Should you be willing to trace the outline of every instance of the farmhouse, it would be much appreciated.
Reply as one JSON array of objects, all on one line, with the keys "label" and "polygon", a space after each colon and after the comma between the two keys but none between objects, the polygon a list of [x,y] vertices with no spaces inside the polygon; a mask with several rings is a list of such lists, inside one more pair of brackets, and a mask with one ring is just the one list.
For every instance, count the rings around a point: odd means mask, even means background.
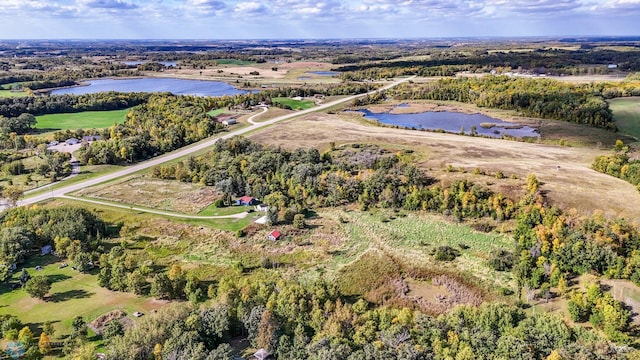
[{"label": "farmhouse", "polygon": [[279,240],[282,236],[282,234],[277,230],[273,230],[267,235],[267,239],[273,241]]},{"label": "farmhouse", "polygon": [[237,124],[237,120],[234,118],[230,118],[222,121],[222,124],[227,126],[230,125]]},{"label": "farmhouse", "polygon": [[258,204],[259,202],[258,200],[252,197],[248,196],[244,196],[236,200],[236,205],[252,206]]}]

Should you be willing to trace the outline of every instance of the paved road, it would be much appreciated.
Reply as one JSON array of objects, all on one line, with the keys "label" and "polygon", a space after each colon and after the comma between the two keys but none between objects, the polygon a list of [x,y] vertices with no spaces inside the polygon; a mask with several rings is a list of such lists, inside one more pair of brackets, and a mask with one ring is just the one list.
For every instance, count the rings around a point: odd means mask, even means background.
[{"label": "paved road", "polygon": [[[364,96],[373,94],[391,88],[415,78],[415,76],[396,81],[381,88],[365,94],[354,95],[326,103],[312,108],[281,116],[261,122],[253,122],[254,117],[263,113],[266,111],[256,114],[250,118],[252,125],[229,133],[217,138],[210,138],[161,156],[128,167],[119,171],[58,188],[18,201],[17,206],[33,204],[55,197],[62,197],[67,193],[73,192],[88,187],[129,175],[138,171],[150,168],[210,147],[221,139],[226,139],[253,131],[260,128],[268,126],[281,121],[287,120],[310,113],[320,111]],[[112,205],[109,202],[104,205]]]}]

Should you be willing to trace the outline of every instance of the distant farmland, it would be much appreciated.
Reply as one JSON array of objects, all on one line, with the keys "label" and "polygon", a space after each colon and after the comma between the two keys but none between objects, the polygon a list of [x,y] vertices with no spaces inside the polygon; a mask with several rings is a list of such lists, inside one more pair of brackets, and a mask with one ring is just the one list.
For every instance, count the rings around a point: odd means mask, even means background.
[{"label": "distant farmland", "polygon": [[49,114],[36,117],[37,121],[36,128],[40,129],[59,130],[73,129],[106,128],[111,126],[115,123],[124,123],[128,109],[123,110],[103,111],[91,111],[75,113]]}]

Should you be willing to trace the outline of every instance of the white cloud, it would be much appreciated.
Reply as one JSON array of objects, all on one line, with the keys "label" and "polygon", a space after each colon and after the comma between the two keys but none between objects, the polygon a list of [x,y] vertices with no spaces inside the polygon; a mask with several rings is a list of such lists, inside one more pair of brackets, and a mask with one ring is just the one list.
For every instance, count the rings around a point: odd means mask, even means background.
[{"label": "white cloud", "polygon": [[235,7],[234,11],[238,13],[260,13],[265,12],[267,8],[261,3],[255,2],[239,2]]}]

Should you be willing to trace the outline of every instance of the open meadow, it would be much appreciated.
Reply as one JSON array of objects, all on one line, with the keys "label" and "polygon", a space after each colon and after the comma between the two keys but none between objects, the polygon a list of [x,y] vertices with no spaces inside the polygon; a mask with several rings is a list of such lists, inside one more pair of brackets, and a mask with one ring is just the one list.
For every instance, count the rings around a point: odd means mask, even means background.
[{"label": "open meadow", "polygon": [[37,116],[36,119],[37,121],[36,128],[48,131],[69,129],[73,130],[77,129],[106,128],[115,124],[124,123],[126,115],[129,109],[122,110],[102,111],[90,111],[74,113],[53,114]]},{"label": "open meadow", "polygon": [[620,98],[609,100],[610,107],[613,112],[615,122],[620,132],[632,136],[638,141],[640,138],[640,97],[630,97],[628,98]]}]

